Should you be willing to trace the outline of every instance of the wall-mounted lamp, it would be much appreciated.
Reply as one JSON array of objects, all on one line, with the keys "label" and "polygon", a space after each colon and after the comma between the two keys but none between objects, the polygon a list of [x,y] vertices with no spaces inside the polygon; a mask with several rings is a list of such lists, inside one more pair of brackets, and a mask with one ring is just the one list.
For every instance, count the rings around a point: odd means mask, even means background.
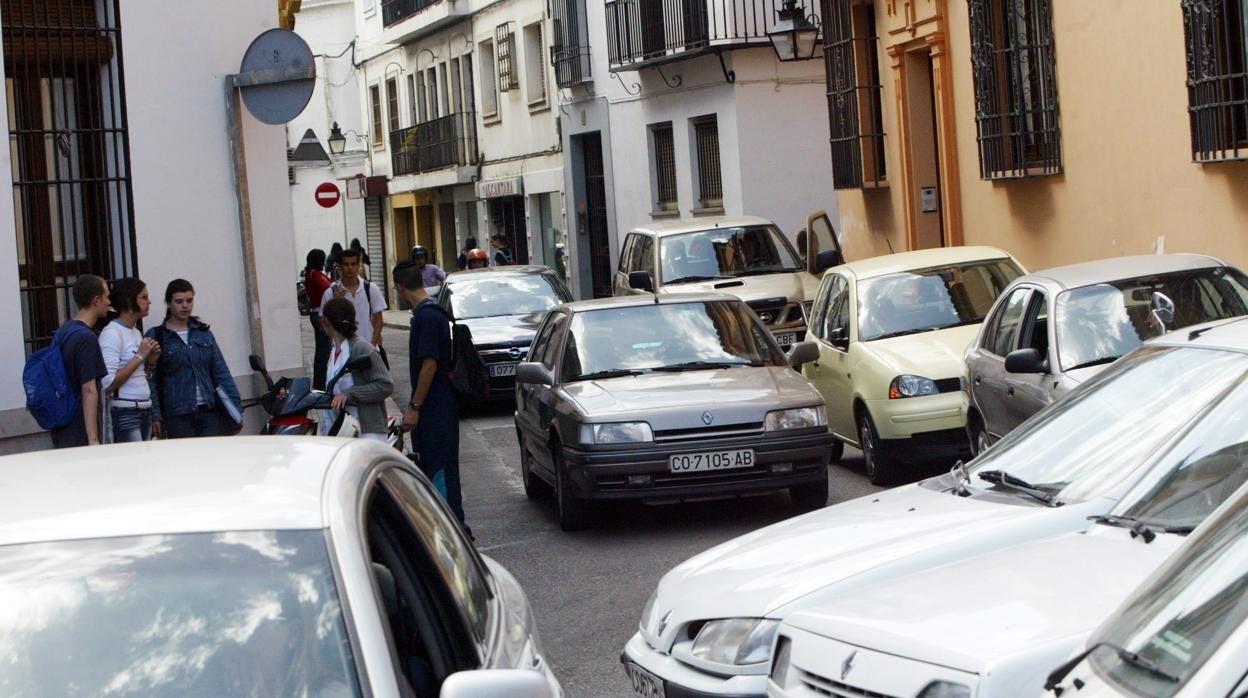
[{"label": "wall-mounted lamp", "polygon": [[813,56],[819,35],[819,28],[806,17],[805,8],[798,8],[795,0],[785,0],[783,7],[777,12],[779,21],[768,30],[767,35],[779,60],[784,62],[811,59]]},{"label": "wall-mounted lamp", "polygon": [[357,141],[362,143],[366,141],[366,137],[353,130],[349,129],[344,133],[340,128],[338,122],[333,122],[330,134],[327,140],[331,154],[336,155],[341,155],[345,152],[346,142],[347,141],[346,134],[352,134]]}]

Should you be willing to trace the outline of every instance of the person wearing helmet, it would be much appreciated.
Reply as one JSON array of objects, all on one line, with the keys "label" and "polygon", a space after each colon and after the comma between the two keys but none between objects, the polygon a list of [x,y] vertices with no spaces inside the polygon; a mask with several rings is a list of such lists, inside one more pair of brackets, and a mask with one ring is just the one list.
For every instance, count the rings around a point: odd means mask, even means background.
[{"label": "person wearing helmet", "polygon": [[467,269],[473,269],[484,268],[488,266],[488,257],[485,251],[479,248],[473,248],[467,252]]},{"label": "person wearing helmet", "polygon": [[425,288],[432,288],[442,284],[446,276],[445,272],[437,265],[428,262],[429,255],[427,248],[422,245],[417,245],[411,248],[410,259],[415,262],[422,275]]}]

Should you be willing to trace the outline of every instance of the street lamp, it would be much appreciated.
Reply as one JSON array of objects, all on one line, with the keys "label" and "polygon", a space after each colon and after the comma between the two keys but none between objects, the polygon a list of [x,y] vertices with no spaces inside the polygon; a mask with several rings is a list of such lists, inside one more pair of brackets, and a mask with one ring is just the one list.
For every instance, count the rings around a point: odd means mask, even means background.
[{"label": "street lamp", "polygon": [[783,7],[778,12],[778,22],[768,30],[767,34],[780,61],[785,62],[809,59],[813,57],[819,34],[819,28],[807,19],[804,8],[798,8],[795,0],[785,0]]},{"label": "street lamp", "polygon": [[[338,122],[333,122],[330,134],[327,139],[331,155],[342,155],[345,151],[347,138],[346,135],[340,128]],[[359,141],[363,141],[365,138],[353,130],[349,129],[346,133],[350,133]]]}]

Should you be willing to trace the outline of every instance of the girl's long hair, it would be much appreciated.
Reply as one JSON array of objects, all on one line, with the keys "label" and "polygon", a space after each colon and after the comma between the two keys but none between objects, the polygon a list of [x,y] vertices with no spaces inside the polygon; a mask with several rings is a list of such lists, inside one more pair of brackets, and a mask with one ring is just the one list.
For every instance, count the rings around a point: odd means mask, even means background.
[{"label": "girl's long hair", "polygon": [[[170,318],[170,313],[168,306],[172,301],[174,295],[179,293],[189,292],[194,293],[194,288],[190,282],[184,279],[179,278],[170,281],[165,290],[164,298],[166,305],[166,310],[164,321],[166,324]],[[202,329],[210,329],[209,325],[201,320],[198,316],[190,316],[188,323],[188,327],[194,325]]]}]

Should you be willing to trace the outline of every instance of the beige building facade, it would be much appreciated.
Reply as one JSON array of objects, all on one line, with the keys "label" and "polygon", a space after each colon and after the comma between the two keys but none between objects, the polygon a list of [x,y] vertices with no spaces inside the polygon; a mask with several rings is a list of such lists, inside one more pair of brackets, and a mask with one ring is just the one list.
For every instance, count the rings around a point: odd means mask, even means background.
[{"label": "beige building facade", "polygon": [[824,0],[823,8],[834,180],[840,199],[840,231],[850,259],[909,249],[961,244],[991,244],[1008,250],[1033,269],[1104,257],[1166,250],[1210,253],[1242,267],[1248,264],[1248,82],[1245,78],[1245,13],[1242,0]]}]

